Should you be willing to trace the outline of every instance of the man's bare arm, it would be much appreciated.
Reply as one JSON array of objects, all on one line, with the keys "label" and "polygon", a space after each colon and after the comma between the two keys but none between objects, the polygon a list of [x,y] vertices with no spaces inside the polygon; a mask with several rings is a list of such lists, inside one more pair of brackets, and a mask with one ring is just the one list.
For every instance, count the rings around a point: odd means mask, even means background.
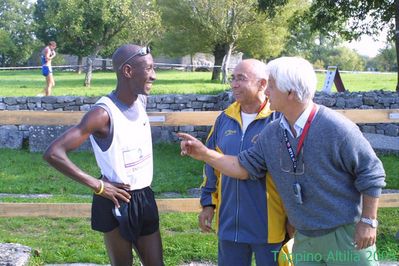
[{"label": "man's bare arm", "polygon": [[[70,151],[74,150],[83,144],[88,139],[91,134],[95,134],[100,136],[106,134],[108,131],[109,117],[107,112],[101,108],[95,108],[87,113],[82,119],[80,123],[66,131],[65,133],[50,144],[43,156],[46,161],[60,172],[76,181],[89,187],[95,191],[99,191],[102,183],[96,178],[90,175],[82,170],[70,160],[67,154]],[[115,205],[119,206],[117,198],[128,202],[130,197],[128,193],[122,189],[116,187],[108,182],[104,182],[105,186],[102,195],[114,201]]]},{"label": "man's bare arm", "polygon": [[238,160],[238,156],[234,156],[224,155],[219,153],[213,150],[209,149],[204,145],[197,139],[190,135],[185,133],[178,133],[177,135],[182,139],[181,144],[181,155],[188,155],[193,158],[197,160],[201,160],[205,162],[210,165],[224,174],[228,176],[234,177],[238,179],[249,179],[248,173],[246,169],[242,167]]}]

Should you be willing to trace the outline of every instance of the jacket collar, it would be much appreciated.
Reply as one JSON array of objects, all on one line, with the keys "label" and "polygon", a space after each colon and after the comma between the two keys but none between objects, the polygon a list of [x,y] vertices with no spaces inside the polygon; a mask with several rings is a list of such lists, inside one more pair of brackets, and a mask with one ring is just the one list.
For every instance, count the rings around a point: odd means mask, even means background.
[{"label": "jacket collar", "polygon": [[[241,124],[242,124],[241,115],[241,105],[237,102],[235,102],[232,104],[224,111],[226,115],[236,120]],[[273,112],[274,111],[270,110],[270,105],[268,101],[267,103],[263,108],[258,114],[254,120],[263,119],[271,115]]]}]

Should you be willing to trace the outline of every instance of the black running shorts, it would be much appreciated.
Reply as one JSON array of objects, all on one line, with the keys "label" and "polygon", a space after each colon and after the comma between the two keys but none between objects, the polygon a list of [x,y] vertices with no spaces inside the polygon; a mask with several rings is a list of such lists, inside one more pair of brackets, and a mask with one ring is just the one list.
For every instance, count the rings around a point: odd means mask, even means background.
[{"label": "black running shorts", "polygon": [[93,230],[99,231],[105,233],[110,231],[118,227],[123,238],[134,243],[140,236],[149,235],[159,230],[159,219],[158,210],[154,196],[154,194],[150,187],[137,190],[129,191],[131,198],[129,203],[120,201],[120,207],[118,210],[112,201],[106,198],[93,194],[91,225]]}]

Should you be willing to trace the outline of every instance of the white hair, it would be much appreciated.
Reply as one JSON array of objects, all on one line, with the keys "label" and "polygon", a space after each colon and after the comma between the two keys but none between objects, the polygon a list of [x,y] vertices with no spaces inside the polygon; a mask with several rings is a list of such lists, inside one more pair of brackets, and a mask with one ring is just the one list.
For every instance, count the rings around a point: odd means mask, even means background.
[{"label": "white hair", "polygon": [[298,57],[281,57],[271,61],[267,64],[266,71],[269,80],[271,78],[274,80],[278,90],[282,92],[295,92],[296,95],[299,102],[306,102],[313,98],[316,90],[317,80],[315,72],[311,64],[306,60],[302,58]]}]

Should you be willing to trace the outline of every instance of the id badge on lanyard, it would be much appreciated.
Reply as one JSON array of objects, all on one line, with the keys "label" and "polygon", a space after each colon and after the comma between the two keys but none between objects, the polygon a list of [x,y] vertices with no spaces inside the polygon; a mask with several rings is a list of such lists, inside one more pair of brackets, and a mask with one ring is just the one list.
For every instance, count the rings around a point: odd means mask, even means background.
[{"label": "id badge on lanyard", "polygon": [[[296,177],[297,163],[297,159],[303,146],[303,144],[304,140],[307,135],[308,131],[317,109],[316,105],[314,104],[311,112],[307,120],[303,131],[299,140],[296,153],[294,153],[294,151],[290,143],[288,138],[288,134],[287,130],[284,130],[283,135],[284,133],[284,137],[286,144],[287,150],[293,164],[293,168],[294,174]],[[293,185],[293,191],[296,202],[296,203],[300,205],[303,204],[302,189],[302,188],[300,184],[297,179],[296,181]]]}]

